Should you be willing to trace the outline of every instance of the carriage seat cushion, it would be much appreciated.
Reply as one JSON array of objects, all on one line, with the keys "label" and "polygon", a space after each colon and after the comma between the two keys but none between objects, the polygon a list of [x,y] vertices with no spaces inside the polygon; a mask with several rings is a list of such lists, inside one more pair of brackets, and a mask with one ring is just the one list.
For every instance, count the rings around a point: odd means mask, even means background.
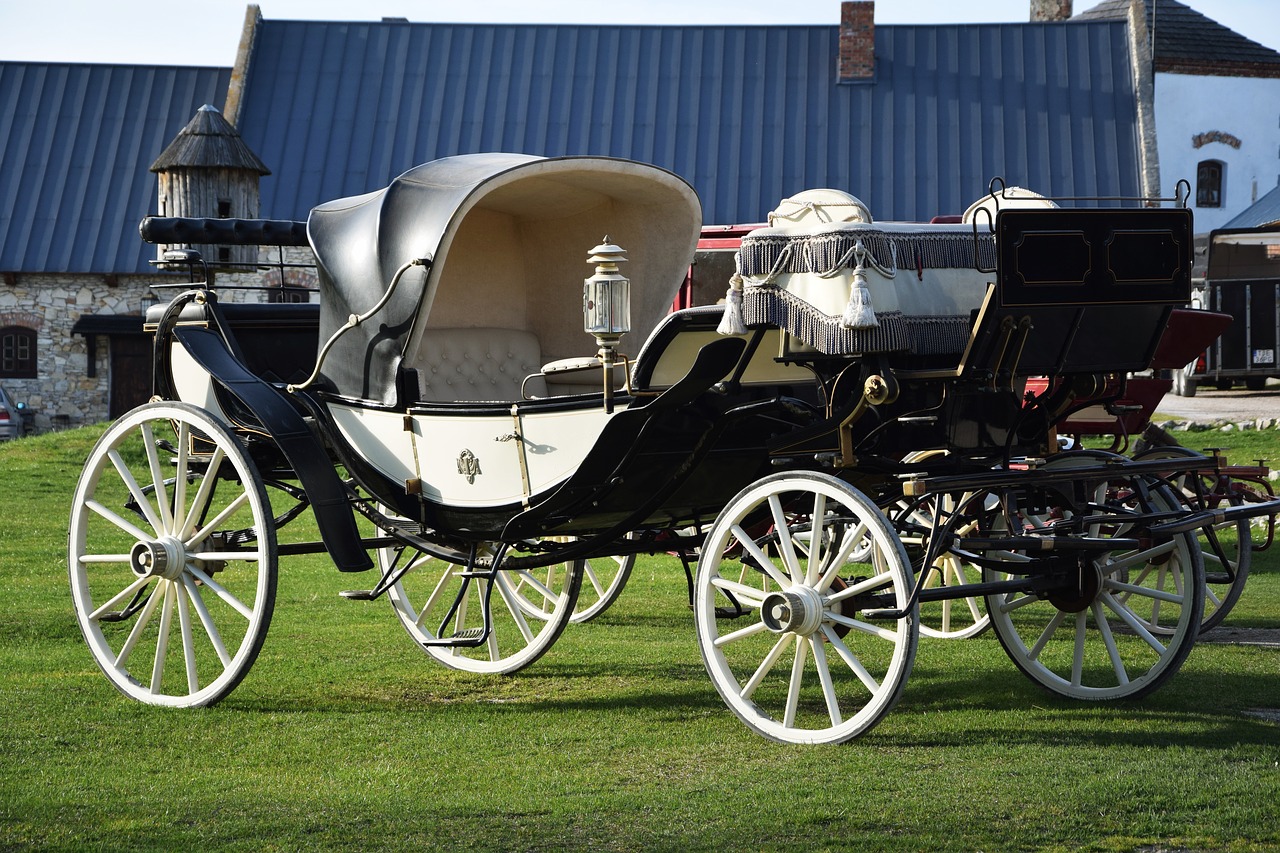
[{"label": "carriage seat cushion", "polygon": [[[417,358],[409,366],[418,370],[421,399],[425,402],[518,401],[525,398],[521,390],[526,378],[541,371],[542,359],[538,338],[529,331],[497,328],[446,328],[425,330]],[[540,375],[529,380],[524,390],[531,397],[548,395],[545,381]]]}]

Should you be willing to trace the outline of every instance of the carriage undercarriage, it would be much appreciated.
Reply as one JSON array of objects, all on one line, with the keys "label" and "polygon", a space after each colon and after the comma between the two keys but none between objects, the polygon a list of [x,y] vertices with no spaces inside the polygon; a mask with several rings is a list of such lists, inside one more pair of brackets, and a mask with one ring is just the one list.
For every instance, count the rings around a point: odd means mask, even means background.
[{"label": "carriage undercarriage", "polygon": [[[623,233],[676,232],[688,248],[690,225],[652,219],[692,194],[679,180],[650,167],[586,158],[489,160],[457,157],[474,182],[450,200],[432,240],[369,267],[325,248],[357,239],[369,212],[318,208],[310,226],[325,283],[314,368],[305,382],[264,375],[213,288],[192,288],[157,317],[157,399],[113,423],[89,456],[74,499],[70,533],[72,590],[83,633],[109,681],[139,702],[203,706],[227,696],[252,666],[271,620],[279,557],[327,551],[340,571],[374,570],[349,599],[387,599],[409,635],[435,660],[459,670],[510,674],[538,660],[572,620],[585,621],[616,599],[636,554],[675,553],[686,563],[698,646],[714,685],[731,710],[756,733],[781,742],[843,742],[872,728],[900,697],[921,635],[962,636],[990,627],[1016,666],[1045,690],[1086,701],[1143,696],[1174,675],[1194,645],[1204,607],[1203,530],[1222,530],[1276,509],[1262,502],[1195,511],[1174,487],[1215,467],[1200,456],[1136,461],[1101,451],[1059,452],[1054,426],[1111,375],[1146,369],[1173,307],[1187,299],[1190,221],[1184,210],[1003,210],[984,238],[977,227],[927,235],[967,246],[969,268],[994,250],[999,273],[976,271],[982,298],[962,315],[913,322],[910,305],[857,328],[799,318],[781,234],[762,234],[767,270],[742,300],[745,325],[722,337],[725,309],[694,309],[664,317],[669,290],[639,299],[646,347],[618,373],[607,334],[579,385],[558,362],[519,377],[519,397],[433,399],[431,348],[455,337],[469,347],[488,329],[446,323],[451,269],[467,269],[472,226],[506,233],[594,233],[606,209]],[[850,306],[865,270],[887,268],[873,241],[907,247],[919,234],[870,233],[870,217],[823,227],[850,242]],[[567,217],[548,223],[521,208],[524,176],[561,186]],[[382,216],[442,200],[404,180],[383,201]],[[316,517],[319,541],[278,541],[304,514]],[[669,259],[660,241],[633,254],[654,276]],[[965,332],[951,346],[923,340],[919,329]],[[1025,388],[1027,375],[1054,376],[1057,384],[1037,396]],[[529,326],[543,343],[567,338],[535,317]],[[373,282],[365,303],[351,281]],[[514,351],[524,338],[510,331],[503,346]]]}]

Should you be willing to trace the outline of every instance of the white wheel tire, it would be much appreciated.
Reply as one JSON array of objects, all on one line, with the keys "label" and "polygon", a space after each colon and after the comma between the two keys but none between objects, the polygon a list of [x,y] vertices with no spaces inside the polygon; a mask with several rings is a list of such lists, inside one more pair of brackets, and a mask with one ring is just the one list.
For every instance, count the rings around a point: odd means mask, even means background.
[{"label": "white wheel tire", "polygon": [[[1060,609],[1046,596],[1005,593],[988,596],[987,604],[993,628],[1006,652],[1022,672],[1046,690],[1069,698],[1098,701],[1140,697],[1159,687],[1179,669],[1197,637],[1203,604],[1203,568],[1194,534],[1184,534],[1131,551],[1100,552],[1091,561],[1101,582],[1093,599],[1077,612]],[[1060,467],[1096,465],[1104,453],[1082,451],[1057,457],[1049,464]],[[1165,487],[1152,487],[1151,495],[1157,510],[1177,509],[1179,502]],[[1127,530],[1123,525],[1106,532],[1097,524],[1089,535],[1124,536]],[[1091,499],[1098,504],[1107,502],[1107,483],[1100,483]],[[1167,626],[1167,634],[1159,636],[1145,627],[1153,621]],[[1172,573],[1177,575],[1177,591],[1169,591],[1163,581]],[[988,580],[1004,579],[1003,573],[987,569]],[[1008,554],[1010,561],[1025,560],[1022,555]],[[1123,604],[1117,597],[1129,596]]]},{"label": "white wheel tire", "polygon": [[[509,674],[523,669],[539,659],[557,640],[572,616],[582,576],[582,561],[559,564],[543,569],[498,572],[490,598],[493,628],[484,645],[471,647],[432,645],[441,631],[441,624],[457,596],[465,567],[411,550],[387,547],[379,550],[380,565],[385,572],[389,560],[411,560],[409,571],[387,591],[393,610],[405,629],[430,657],[451,669],[476,673]],[[447,636],[480,631],[483,625],[483,601],[489,581],[473,577],[466,596],[445,632]]]},{"label": "white wheel tire", "polygon": [[[271,619],[276,589],[277,553],[273,517],[262,480],[239,439],[206,411],[183,403],[151,403],[131,411],[111,425],[90,452],[74,493],[69,532],[69,578],[77,619],[94,659],[115,688],[142,703],[176,707],[207,706],[224,697],[240,682],[257,657]],[[234,531],[257,532],[243,544],[229,543],[219,537]],[[207,478],[208,470],[222,473],[222,477]],[[163,439],[173,447],[157,447]]]},{"label": "white wheel tire", "polygon": [[[698,644],[712,682],[730,709],[754,732],[781,743],[840,743],[867,732],[895,705],[910,672],[919,638],[914,609],[898,620],[870,620],[848,612],[854,596],[871,593],[883,596],[874,609],[906,608],[912,588],[910,565],[902,544],[877,506],[860,492],[830,475],[804,472],[767,476],[742,491],[725,507],[706,536],[696,578],[694,610]],[[759,537],[774,554],[768,556],[744,529],[763,512],[773,519],[773,530],[790,530],[788,537]],[[762,585],[741,583],[743,563],[720,557],[740,548],[765,569]],[[734,620],[717,620],[717,608],[737,602],[749,608],[747,614]],[[869,538],[871,545],[862,564],[850,561],[855,548]],[[778,604],[789,593],[791,607]]]}]

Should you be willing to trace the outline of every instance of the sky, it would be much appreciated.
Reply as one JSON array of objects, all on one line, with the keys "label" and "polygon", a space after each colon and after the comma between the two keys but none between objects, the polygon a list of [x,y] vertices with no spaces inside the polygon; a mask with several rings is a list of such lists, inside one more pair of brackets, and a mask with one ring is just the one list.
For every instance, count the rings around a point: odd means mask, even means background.
[{"label": "sky", "polygon": [[[0,60],[215,66],[233,66],[248,3],[241,0],[0,0]],[[348,20],[378,20],[385,16],[406,18],[415,22],[516,23],[801,24],[838,24],[840,0],[548,0],[430,0],[258,0],[265,19]],[[876,23],[946,23],[1023,22],[1029,19],[1029,0],[877,0]],[[1280,50],[1280,0],[1179,0],[1208,17],[1268,47]],[[1095,6],[1098,0],[1074,0],[1075,13]]]}]

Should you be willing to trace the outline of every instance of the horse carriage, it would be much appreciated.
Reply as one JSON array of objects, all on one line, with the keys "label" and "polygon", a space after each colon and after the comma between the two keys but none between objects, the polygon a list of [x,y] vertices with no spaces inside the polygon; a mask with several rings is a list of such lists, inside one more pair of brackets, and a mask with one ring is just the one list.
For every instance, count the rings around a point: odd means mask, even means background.
[{"label": "horse carriage", "polygon": [[[1059,452],[1056,425],[1115,377],[1148,368],[1173,311],[1189,299],[1192,217],[1184,207],[1058,208],[993,194],[973,224],[877,224],[857,198],[827,189],[800,194],[744,239],[726,305],[669,311],[699,239],[700,203],[685,181],[656,167],[616,159],[489,154],[452,157],[412,169],[378,192],[321,205],[302,223],[147,219],[142,232],[153,243],[311,245],[319,278],[319,305],[238,304],[200,281],[154,312],[155,398],[112,424],[89,455],[72,501],[69,565],[75,610],[92,654],[112,684],[134,700],[168,706],[204,706],[225,697],[251,669],[271,620],[280,556],[326,552],[340,572],[372,572],[352,600],[387,599],[412,639],[443,665],[480,672],[514,673],[542,656],[573,618],[585,575],[596,607],[611,597],[594,566],[621,576],[633,554],[674,552],[696,560],[691,596],[697,643],[716,691],[751,730],[782,743],[842,742],[870,729],[897,701],[913,664],[924,609],[978,600],[1014,665],[1047,691],[1091,701],[1144,695],[1176,673],[1195,641],[1205,600],[1200,530],[1276,511],[1274,502],[1208,507],[1182,501],[1173,486],[1214,466],[1201,456],[1141,461],[1099,451]],[[309,510],[320,538],[290,536]],[[1038,394],[1027,385],[1035,375],[1052,379]]]}]

